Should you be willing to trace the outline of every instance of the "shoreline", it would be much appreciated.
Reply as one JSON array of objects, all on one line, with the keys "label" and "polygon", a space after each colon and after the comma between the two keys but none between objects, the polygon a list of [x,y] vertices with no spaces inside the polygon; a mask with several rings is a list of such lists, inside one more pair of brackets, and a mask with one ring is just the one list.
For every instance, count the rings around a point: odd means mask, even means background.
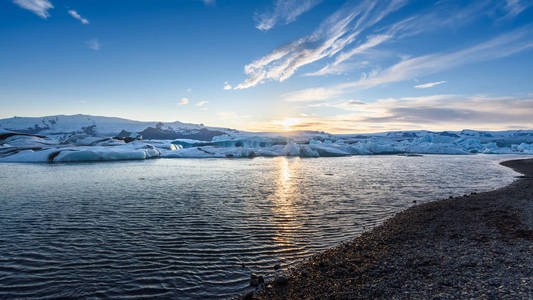
[{"label": "shoreline", "polygon": [[486,298],[533,299],[533,159],[506,160],[500,164],[524,175],[511,184],[496,190],[429,202],[411,207],[388,219],[382,224],[352,240],[341,244],[310,257],[294,268],[266,283],[263,289],[247,294],[244,298],[273,299],[319,299],[323,298],[346,299],[393,299],[418,298],[431,299]]}]

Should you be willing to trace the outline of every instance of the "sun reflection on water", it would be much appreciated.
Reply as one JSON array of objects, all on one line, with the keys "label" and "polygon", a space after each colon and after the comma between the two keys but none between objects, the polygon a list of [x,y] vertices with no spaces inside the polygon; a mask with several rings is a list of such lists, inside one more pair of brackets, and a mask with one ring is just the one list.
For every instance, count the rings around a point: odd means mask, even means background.
[{"label": "sun reflection on water", "polygon": [[300,170],[299,166],[300,162],[300,158],[277,157],[277,177],[276,186],[273,197],[272,202],[273,217],[272,222],[277,228],[277,233],[274,237],[275,242],[280,246],[287,248],[300,248],[297,243],[299,232],[303,225],[301,220],[297,213],[298,212],[296,203],[299,198],[297,187],[297,174]]}]

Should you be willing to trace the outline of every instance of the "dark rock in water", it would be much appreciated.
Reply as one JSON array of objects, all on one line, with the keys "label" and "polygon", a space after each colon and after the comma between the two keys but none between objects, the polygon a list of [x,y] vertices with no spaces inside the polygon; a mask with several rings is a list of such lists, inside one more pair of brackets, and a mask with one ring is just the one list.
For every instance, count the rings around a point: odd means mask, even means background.
[{"label": "dark rock in water", "polygon": [[226,158],[234,158],[234,155],[232,154],[226,154]]},{"label": "dark rock in water", "polygon": [[284,276],[278,276],[277,278],[276,276],[275,282],[280,285],[284,285],[288,283],[288,278]]},{"label": "dark rock in water", "polygon": [[11,132],[9,133],[0,134],[0,140],[4,140],[10,137],[19,135],[22,136],[31,136],[41,138],[45,138],[45,136],[32,134],[25,133]]},{"label": "dark rock in water", "polygon": [[183,131],[176,131],[170,128],[165,129],[160,126],[156,128],[149,127],[139,133],[145,139],[161,140],[162,139],[166,140],[169,139],[190,139],[204,141],[211,141],[214,136],[222,135],[226,133],[220,131],[212,130],[205,128]]},{"label": "dark rock in water", "polygon": [[96,136],[97,134],[96,129],[96,125],[89,125],[91,126],[82,127],[82,131],[86,134],[90,136]]},{"label": "dark rock in water", "polygon": [[55,157],[57,157],[61,152],[62,151],[58,151],[54,152],[50,154],[49,153],[48,160],[51,163],[53,163]]},{"label": "dark rock in water", "polygon": [[131,136],[131,132],[125,131],[127,130],[123,130],[116,136],[117,140],[119,138],[124,138],[129,137]]},{"label": "dark rock in water", "polygon": [[252,275],[251,273],[250,284],[250,285],[255,287],[259,286],[259,285],[264,283],[264,277],[260,275],[253,273]]},{"label": "dark rock in water", "polygon": [[244,300],[250,300],[257,299],[253,296],[255,296],[254,291],[251,291],[247,293],[241,298]]},{"label": "dark rock in water", "polygon": [[274,270],[279,270],[281,266],[278,264],[277,263],[274,267]]},{"label": "dark rock in water", "polygon": [[417,201],[415,200],[411,201],[414,203],[417,203]]},{"label": "dark rock in water", "polygon": [[113,139],[122,140],[126,143],[129,143],[136,140],[142,140],[142,135],[136,133],[132,133],[125,130],[123,130]]}]

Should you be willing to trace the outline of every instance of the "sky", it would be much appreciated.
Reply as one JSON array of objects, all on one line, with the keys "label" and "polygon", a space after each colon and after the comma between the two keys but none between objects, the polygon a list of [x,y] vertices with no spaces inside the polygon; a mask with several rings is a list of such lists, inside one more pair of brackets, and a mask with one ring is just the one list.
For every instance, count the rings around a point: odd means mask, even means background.
[{"label": "sky", "polygon": [[68,114],[85,114],[120,117],[144,121],[178,121],[256,131],[318,130],[333,133],[355,133],[400,130],[454,130],[469,129],[488,130],[533,129],[533,0],[488,0],[466,1],[438,0],[345,1],[337,0],[58,0],[2,0],[0,4],[0,118]]}]

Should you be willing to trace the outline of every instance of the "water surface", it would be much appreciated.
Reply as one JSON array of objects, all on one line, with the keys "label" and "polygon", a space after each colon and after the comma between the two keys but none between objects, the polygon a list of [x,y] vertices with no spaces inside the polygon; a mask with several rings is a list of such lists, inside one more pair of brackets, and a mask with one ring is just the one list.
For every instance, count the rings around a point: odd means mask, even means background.
[{"label": "water surface", "polygon": [[512,182],[516,173],[498,165],[499,161],[518,156],[446,156],[431,155],[420,157],[382,156],[358,156],[334,158],[320,158],[190,159],[165,159],[142,161],[82,164],[0,164],[0,298],[29,297],[94,297],[98,298],[145,297],[203,298],[229,297],[249,289],[249,277],[252,272],[272,276],[275,264],[280,264],[283,270],[314,253],[356,236],[399,211],[417,203],[477,191],[489,190]]}]

